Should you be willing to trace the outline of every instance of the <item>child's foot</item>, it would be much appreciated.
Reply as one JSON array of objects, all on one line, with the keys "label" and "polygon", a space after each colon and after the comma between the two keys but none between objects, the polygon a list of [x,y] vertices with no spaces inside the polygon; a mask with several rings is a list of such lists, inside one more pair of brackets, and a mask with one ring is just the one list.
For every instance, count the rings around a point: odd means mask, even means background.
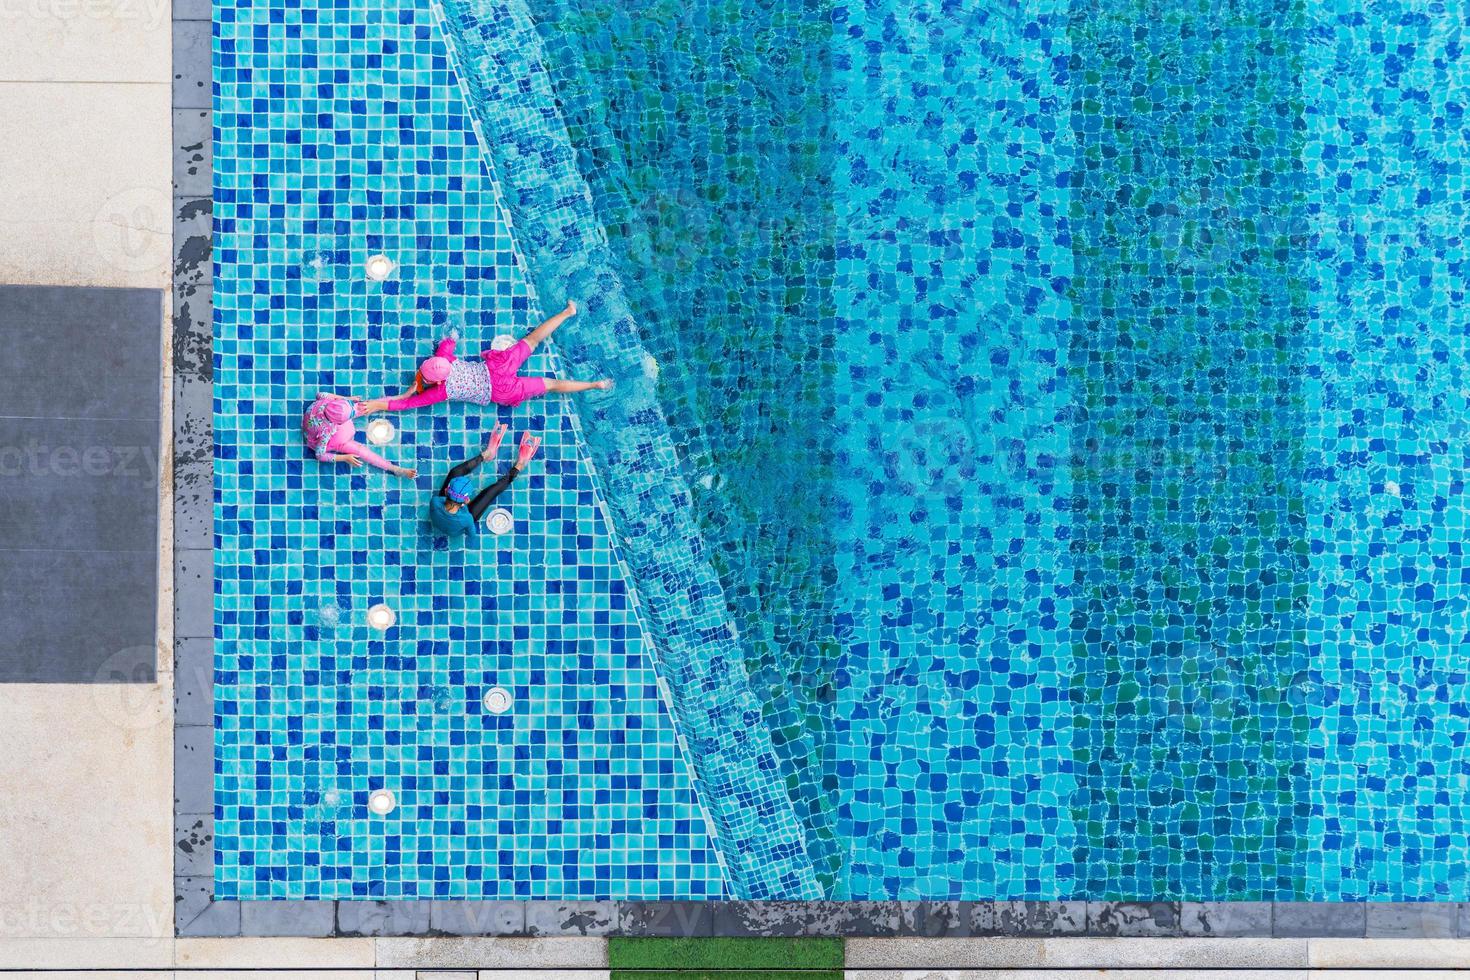
[{"label": "child's foot", "polygon": [[416,479],[417,475],[417,469],[403,468],[398,468],[398,475],[411,479]]},{"label": "child's foot", "polygon": [[598,390],[610,390],[614,385],[613,379],[602,379],[593,383],[592,387]]}]

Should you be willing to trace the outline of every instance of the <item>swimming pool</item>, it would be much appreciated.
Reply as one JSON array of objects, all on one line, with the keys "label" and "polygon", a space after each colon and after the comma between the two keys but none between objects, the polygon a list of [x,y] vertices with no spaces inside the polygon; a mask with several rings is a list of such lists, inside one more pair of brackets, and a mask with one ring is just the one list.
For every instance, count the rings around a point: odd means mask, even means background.
[{"label": "swimming pool", "polygon": [[[218,24],[216,329],[219,625],[216,881],[242,896],[1467,900],[1464,482],[1465,355],[1462,52],[1453,11],[1421,4],[950,2],[443,0],[442,4],[244,8]],[[609,372],[618,390],[513,418],[558,434],[544,475],[518,503],[538,552],[502,550],[482,569],[423,538],[415,495],[320,473],[288,450],[294,393],[323,375],[342,385],[399,383],[376,359],[410,362],[433,328],[455,321],[481,333],[572,294],[585,308],[557,337],[569,373]],[[403,440],[428,469],[490,422],[442,414],[404,424]],[[386,594],[413,611],[397,637],[311,621],[324,593],[347,614]],[[386,826],[357,807],[371,778],[423,794]],[[511,720],[464,712],[491,679],[510,676],[519,697]],[[377,250],[398,256],[404,274],[380,288],[364,282],[356,265]],[[613,827],[609,793],[643,806]],[[347,813],[314,812],[329,784]]]}]

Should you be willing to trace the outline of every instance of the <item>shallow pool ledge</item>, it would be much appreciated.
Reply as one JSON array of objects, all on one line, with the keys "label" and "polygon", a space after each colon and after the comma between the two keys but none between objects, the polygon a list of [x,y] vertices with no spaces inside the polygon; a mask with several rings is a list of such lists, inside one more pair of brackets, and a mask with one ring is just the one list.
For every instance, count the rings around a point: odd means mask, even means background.
[{"label": "shallow pool ledge", "polygon": [[617,383],[615,391],[578,396],[584,432],[655,650],[656,669],[667,685],[676,727],[684,741],[736,895],[748,899],[824,897],[805,847],[805,834],[780,777],[781,765],[743,670],[738,642],[718,579],[706,557],[672,439],[655,394],[652,369],[606,244],[606,238],[556,104],[534,20],[522,0],[444,0],[435,9],[478,130],[483,153],[499,179],[512,228],[538,294],[549,308],[575,298],[583,312],[562,328],[559,355],[578,377],[611,376]]}]

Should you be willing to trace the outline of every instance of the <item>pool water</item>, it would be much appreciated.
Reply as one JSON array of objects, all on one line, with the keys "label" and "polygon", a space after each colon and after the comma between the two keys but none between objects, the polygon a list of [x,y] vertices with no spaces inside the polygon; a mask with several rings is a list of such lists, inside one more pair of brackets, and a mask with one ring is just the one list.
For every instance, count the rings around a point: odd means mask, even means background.
[{"label": "pool water", "polygon": [[[244,7],[218,24],[217,350],[220,670],[217,776],[217,879],[243,897],[321,896],[1469,900],[1465,523],[1465,122],[1456,97],[1469,73],[1455,12],[1439,4],[1168,0],[1061,2],[442,0],[442,6],[292,7]],[[525,323],[570,295],[584,308],[557,336],[564,374],[615,376],[616,392],[517,409],[511,423],[561,433],[519,502],[537,550],[501,548],[494,566],[465,560],[424,536],[416,499],[376,477],[325,475],[289,441],[302,385],[399,384],[381,358],[409,365],[439,325]],[[415,780],[423,795],[389,830],[359,814],[328,832],[308,813],[324,744],[341,779]],[[350,611],[388,593],[414,610],[401,634],[380,640],[309,625],[309,603],[325,592]],[[437,410],[403,425],[426,473],[494,421]],[[425,683],[455,706],[507,673],[519,684],[511,718],[423,717]],[[375,293],[350,266],[378,249],[401,257],[405,276]],[[258,98],[301,142],[250,132]],[[642,808],[614,828],[608,793]],[[263,861],[284,840],[300,862]],[[375,681],[419,692],[384,701]],[[327,271],[298,271],[315,248]]]}]

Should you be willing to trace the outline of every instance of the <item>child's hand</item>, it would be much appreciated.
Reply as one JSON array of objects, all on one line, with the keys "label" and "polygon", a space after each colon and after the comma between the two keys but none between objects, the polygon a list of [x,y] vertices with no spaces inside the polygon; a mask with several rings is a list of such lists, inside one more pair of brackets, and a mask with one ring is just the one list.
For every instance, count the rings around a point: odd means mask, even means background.
[{"label": "child's hand", "polygon": [[364,465],[362,460],[354,455],[348,454],[339,455],[339,460],[346,463],[350,466],[355,467],[360,467]]},{"label": "child's hand", "polygon": [[575,315],[577,312],[576,302],[569,299],[563,312],[569,316]]},{"label": "child's hand", "polygon": [[526,433],[522,439],[519,448],[518,463],[518,467],[522,467],[535,455],[541,444],[541,439]]},{"label": "child's hand", "polygon": [[481,456],[488,461],[496,455],[508,430],[508,425],[501,423],[495,426]]}]

